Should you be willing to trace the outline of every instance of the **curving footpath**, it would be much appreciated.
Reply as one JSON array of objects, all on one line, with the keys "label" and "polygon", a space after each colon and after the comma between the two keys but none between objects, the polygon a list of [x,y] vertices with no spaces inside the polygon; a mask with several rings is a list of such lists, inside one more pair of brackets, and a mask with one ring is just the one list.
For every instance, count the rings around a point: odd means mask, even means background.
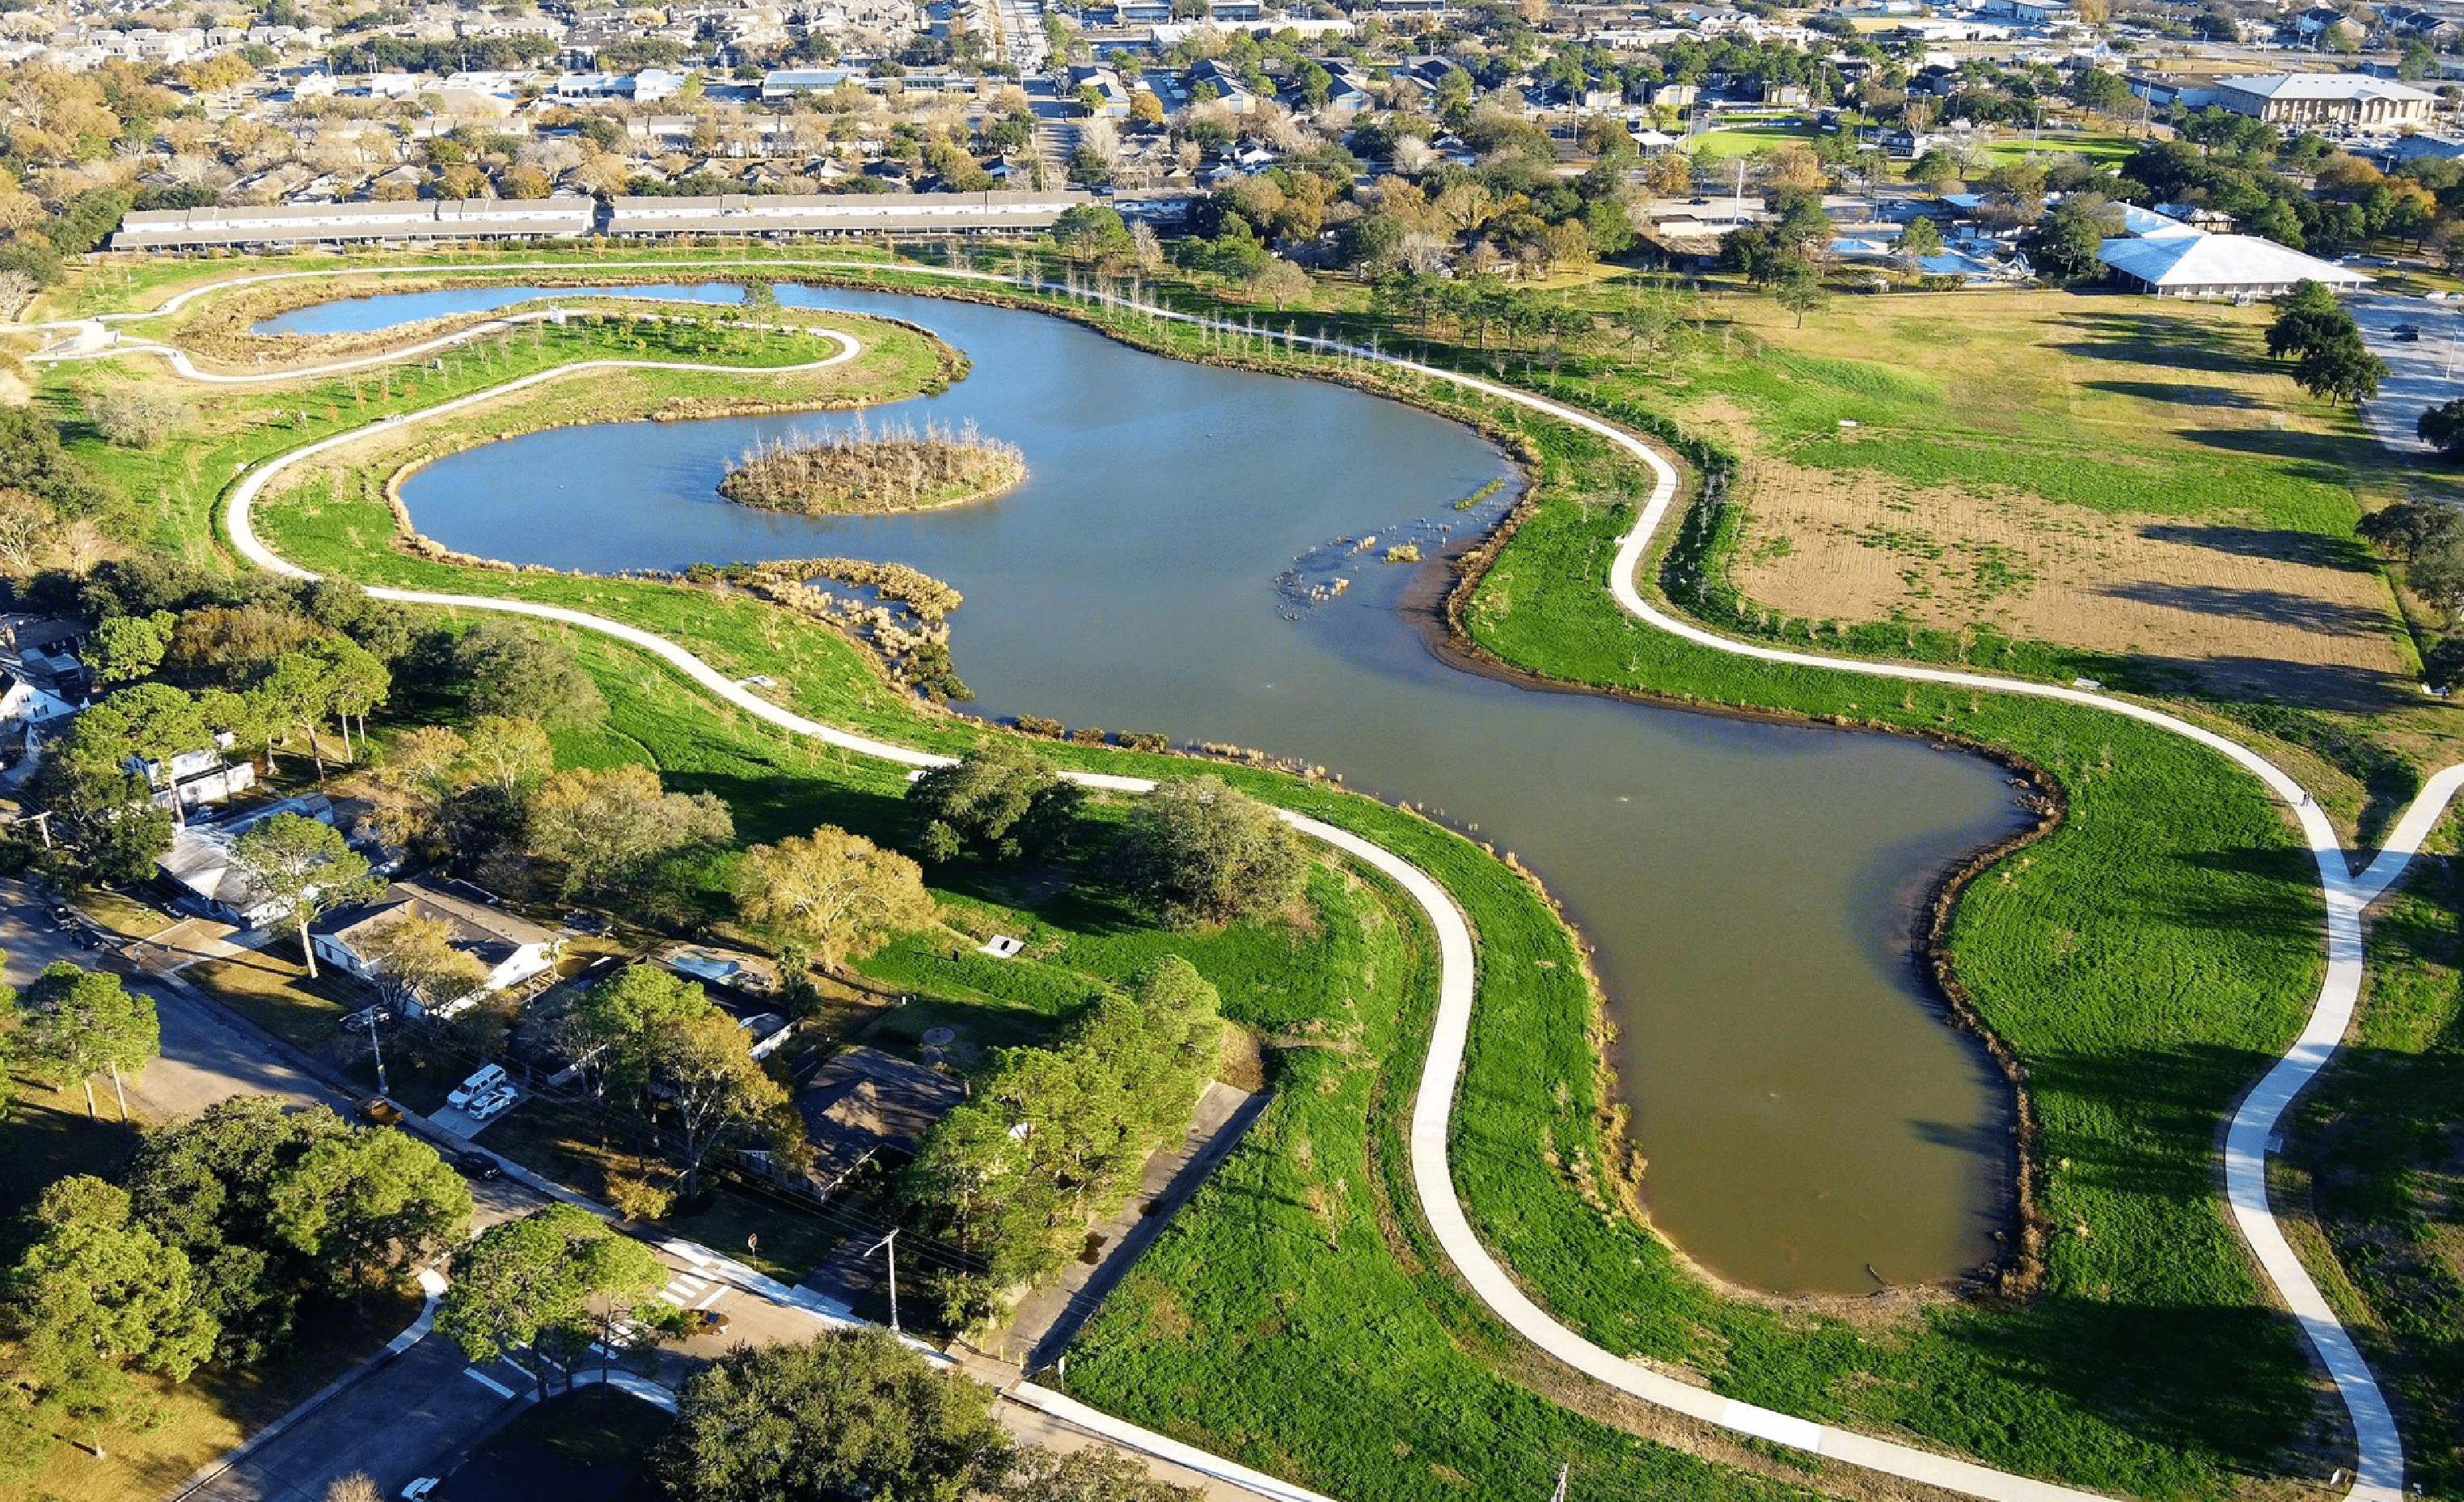
[{"label": "curving footpath", "polygon": [[[2096,692],[1963,672],[1822,656],[1729,639],[1664,612],[1640,596],[1634,581],[1676,498],[1678,472],[1653,446],[1599,418],[1527,392],[1353,345],[1285,333],[1286,343],[1384,364],[1517,405],[1605,438],[1650,468],[1655,485],[1617,551],[1608,585],[1622,608],[1648,624],[1707,648],[1769,662],[2077,703],[2125,716],[2199,742],[2250,771],[2292,807],[2319,868],[2327,911],[2327,974],[2307,1023],[2289,1050],[2242,1100],[2228,1132],[2224,1162],[2230,1208],[2255,1256],[2331,1374],[2360,1441],[2352,1496],[2362,1502],[2393,1502],[2403,1494],[2404,1462],[2400,1433],[2365,1361],[2288,1245],[2269,1204],[2264,1165],[2270,1138],[2284,1111],[2331,1059],[2351,1021],[2363,980],[2363,912],[2400,875],[2464,783],[2464,764],[2434,774],[2365,870],[2354,874],[2327,818],[2294,778],[2246,746],[2170,714]],[[1359,836],[1287,810],[1288,824],[1390,875],[1424,912],[1440,940],[1440,997],[1408,1135],[1415,1187],[1439,1242],[1479,1297],[1513,1330],[1559,1360],[1636,1398],[1726,1429],[1916,1482],[2000,1502],[2073,1502],[2095,1494],[1746,1404],[1620,1358],[1570,1330],[1531,1300],[1481,1242],[1455,1192],[1447,1160],[1450,1119],[1468,1035],[1476,971],[1472,933],[1441,886],[1406,861]],[[650,652],[728,703],[792,733],[910,766],[943,764],[949,759],[849,733],[763,700],[674,642],[623,623],[563,607],[478,596],[371,587],[378,599],[526,615],[601,632]],[[272,458],[231,491],[226,521],[234,547],[256,566],[300,579],[315,576],[273,553],[253,531],[251,508],[269,481],[295,465],[365,434],[363,428]],[[623,360],[584,362],[536,374],[390,421],[417,423],[548,380],[592,368],[631,367],[776,373],[841,363],[858,352],[853,339],[834,332],[842,353],[806,366],[735,367]],[[1135,793],[1153,787],[1149,780],[1073,773],[1085,784]],[[1236,325],[1141,305],[1146,315],[1243,333]],[[151,313],[105,317],[155,317],[232,281],[189,290]],[[898,269],[1011,284],[1012,279],[979,272]],[[1089,1410],[1111,1431],[1159,1439]],[[849,262],[701,262],[847,268]],[[240,282],[337,275],[316,272],[270,274]],[[654,262],[630,267],[683,271],[684,263]],[[316,375],[319,370],[290,370],[269,380]]]}]

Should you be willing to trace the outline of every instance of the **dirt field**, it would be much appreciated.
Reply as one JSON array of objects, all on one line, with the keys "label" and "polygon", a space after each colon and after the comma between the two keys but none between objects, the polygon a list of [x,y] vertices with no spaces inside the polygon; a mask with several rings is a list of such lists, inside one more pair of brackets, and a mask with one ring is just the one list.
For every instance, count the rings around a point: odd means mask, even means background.
[{"label": "dirt field", "polygon": [[2251,659],[2398,678],[2409,671],[2387,584],[2357,551],[2309,533],[2215,520],[2096,513],[2015,494],[1919,487],[1881,475],[1827,472],[1760,458],[1749,462],[1739,495],[1752,519],[1734,576],[1749,598],[1774,610],[1815,619],[1879,620],[1899,616],[1946,629],[1983,623],[2013,636],[2216,665],[2224,690],[2269,686]]}]

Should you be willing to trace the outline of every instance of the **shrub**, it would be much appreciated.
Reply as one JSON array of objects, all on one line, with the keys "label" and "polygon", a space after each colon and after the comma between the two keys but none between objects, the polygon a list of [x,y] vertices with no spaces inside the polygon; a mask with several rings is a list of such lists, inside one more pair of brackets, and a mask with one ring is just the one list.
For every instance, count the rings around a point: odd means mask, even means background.
[{"label": "shrub", "polygon": [[923,846],[928,856],[942,861],[969,850],[999,860],[1040,859],[1066,845],[1085,793],[1075,784],[1062,781],[1050,763],[1030,749],[1003,737],[966,756],[955,764],[929,769],[910,786],[907,797],[928,820]]},{"label": "shrub", "polygon": [[1177,926],[1262,920],[1281,911],[1300,895],[1309,863],[1296,832],[1270,807],[1211,777],[1164,781],[1133,810],[1116,853],[1119,877],[1126,890],[1154,908],[1168,924]]}]

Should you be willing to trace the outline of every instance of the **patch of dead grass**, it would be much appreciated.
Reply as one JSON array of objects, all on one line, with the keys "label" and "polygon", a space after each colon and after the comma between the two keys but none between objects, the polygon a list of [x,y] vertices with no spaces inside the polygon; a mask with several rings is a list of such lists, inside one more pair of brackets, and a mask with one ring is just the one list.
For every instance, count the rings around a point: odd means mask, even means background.
[{"label": "patch of dead grass", "polygon": [[2379,572],[2353,564],[2308,535],[2217,521],[2101,514],[2021,495],[1918,487],[1879,473],[1824,471],[1767,457],[1748,460],[1737,492],[1750,518],[1733,574],[1752,604],[1789,616],[1853,621],[1900,620],[1950,630],[1982,625],[2011,635],[2099,651],[2126,652],[2244,672],[2253,660],[2403,677],[2410,669],[2389,589]]}]

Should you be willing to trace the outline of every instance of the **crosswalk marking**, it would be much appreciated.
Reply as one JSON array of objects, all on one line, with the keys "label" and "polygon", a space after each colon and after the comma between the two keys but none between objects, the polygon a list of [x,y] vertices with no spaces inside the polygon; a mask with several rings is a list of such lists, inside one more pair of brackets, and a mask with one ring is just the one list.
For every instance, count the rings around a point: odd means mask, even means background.
[{"label": "crosswalk marking", "polygon": [[467,1367],[464,1372],[466,1376],[506,1399],[511,1399],[516,1395],[512,1389],[498,1382],[474,1367]]},{"label": "crosswalk marking", "polygon": [[678,1309],[706,1309],[726,1293],[729,1285],[689,1272],[678,1271],[657,1296],[663,1301]]}]

